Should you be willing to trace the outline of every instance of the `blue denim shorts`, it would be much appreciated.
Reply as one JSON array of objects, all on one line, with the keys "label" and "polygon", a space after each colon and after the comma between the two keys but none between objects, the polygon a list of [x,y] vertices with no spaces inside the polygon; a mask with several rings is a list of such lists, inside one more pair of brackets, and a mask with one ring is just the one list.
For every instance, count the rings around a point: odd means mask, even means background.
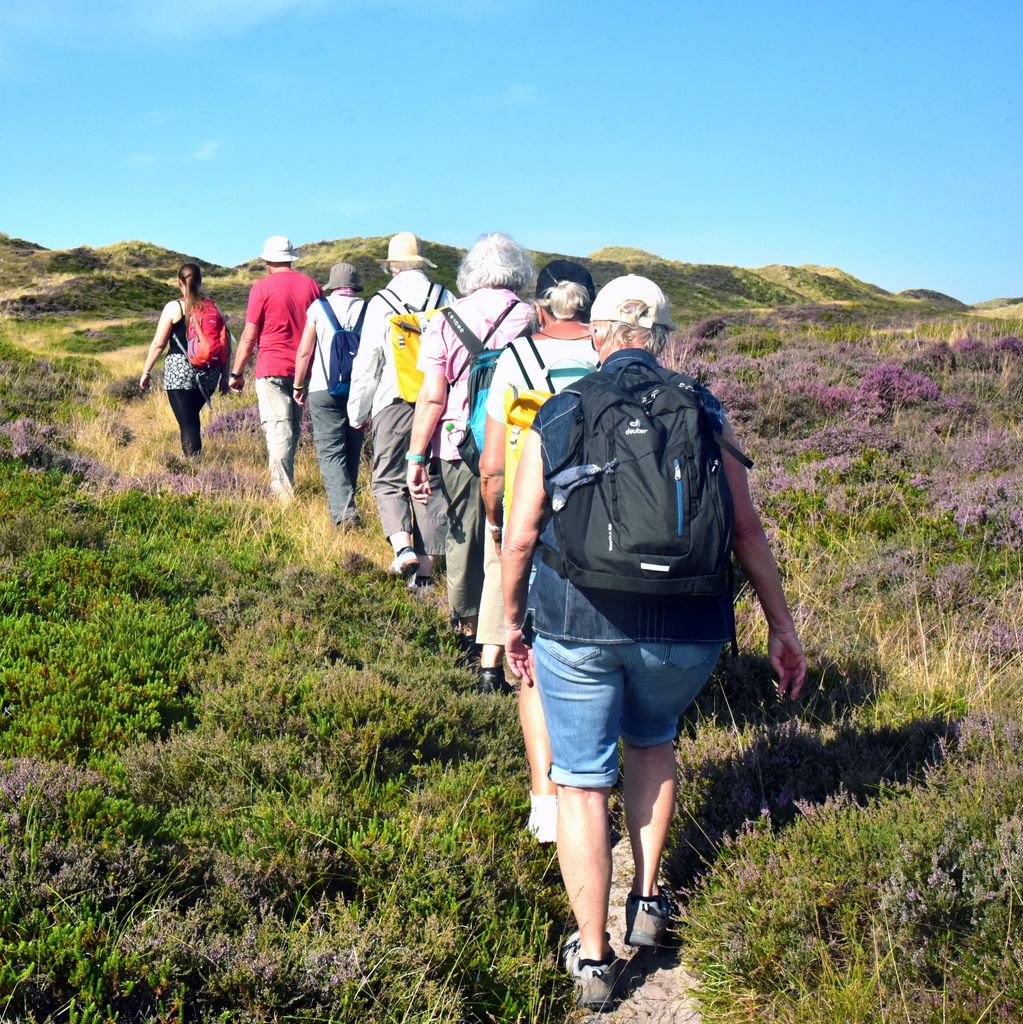
[{"label": "blue denim shorts", "polygon": [[557,784],[589,788],[612,787],[618,778],[618,739],[639,747],[653,747],[675,739],[678,720],[706,683],[720,655],[722,643],[652,642],[603,643],[559,640],[537,635],[534,641],[536,676],[552,748],[551,780]]}]

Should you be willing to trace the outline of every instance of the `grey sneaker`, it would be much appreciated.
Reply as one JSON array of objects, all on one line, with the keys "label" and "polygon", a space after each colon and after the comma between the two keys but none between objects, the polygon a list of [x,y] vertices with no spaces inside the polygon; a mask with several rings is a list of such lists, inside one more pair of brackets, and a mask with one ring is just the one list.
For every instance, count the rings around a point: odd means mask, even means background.
[{"label": "grey sneaker", "polygon": [[575,982],[575,1001],[577,1006],[598,1011],[612,1008],[614,989],[618,973],[619,962],[613,952],[606,961],[597,961],[581,958],[579,933],[575,932],[568,939],[563,947],[562,958],[565,969]]},{"label": "grey sneaker", "polygon": [[669,915],[669,904],[663,893],[648,897],[642,897],[630,893],[626,905],[626,929],[624,939],[625,943],[633,946],[652,947],[661,944],[667,930]]}]

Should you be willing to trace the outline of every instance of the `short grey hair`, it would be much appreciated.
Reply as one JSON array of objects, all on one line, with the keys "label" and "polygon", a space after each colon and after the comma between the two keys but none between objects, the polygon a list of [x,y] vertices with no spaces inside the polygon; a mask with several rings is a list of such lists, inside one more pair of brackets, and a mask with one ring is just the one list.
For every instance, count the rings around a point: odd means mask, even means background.
[{"label": "short grey hair", "polygon": [[576,281],[562,280],[556,285],[547,289],[535,299],[535,305],[559,320],[588,320],[592,299],[587,289]]},{"label": "short grey hair", "polygon": [[[672,328],[666,325],[655,323],[649,328],[618,321],[599,321],[606,324],[605,344],[612,350],[641,347],[655,357],[660,355],[672,333]],[[640,316],[649,310],[647,304],[639,300],[630,300],[620,306],[620,312],[629,315]]]},{"label": "short grey hair", "polygon": [[457,288],[461,295],[468,295],[482,288],[505,288],[517,293],[523,291],[532,282],[534,275],[533,264],[525,249],[508,236],[500,233],[482,235],[460,263],[457,276]]},{"label": "short grey hair", "polygon": [[396,275],[400,272],[411,270],[424,269],[424,264],[420,261],[385,261],[381,264],[381,268],[392,275]]}]

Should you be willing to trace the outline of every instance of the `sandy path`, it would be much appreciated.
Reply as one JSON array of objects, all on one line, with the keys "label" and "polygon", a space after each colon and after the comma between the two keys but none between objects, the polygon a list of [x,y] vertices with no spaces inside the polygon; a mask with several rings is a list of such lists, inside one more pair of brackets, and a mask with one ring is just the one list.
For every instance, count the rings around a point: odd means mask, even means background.
[{"label": "sandy path", "polygon": [[609,928],[612,946],[619,955],[628,960],[620,986],[625,995],[611,1012],[589,1014],[578,1018],[588,1024],[616,1024],[620,1022],[647,1022],[651,1024],[701,1024],[701,1017],[690,996],[691,978],[679,963],[678,950],[672,946],[656,949],[637,950],[623,942],[625,905],[631,883],[633,867],[627,836],[622,836],[613,847],[613,875],[610,905]]}]

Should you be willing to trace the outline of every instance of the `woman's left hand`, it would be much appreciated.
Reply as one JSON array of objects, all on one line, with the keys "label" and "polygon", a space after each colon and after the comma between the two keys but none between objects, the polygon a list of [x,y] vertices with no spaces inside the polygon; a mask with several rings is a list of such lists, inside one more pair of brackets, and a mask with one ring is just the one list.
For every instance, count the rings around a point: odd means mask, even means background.
[{"label": "woman's left hand", "polygon": [[140,391],[145,392],[149,390],[150,386],[150,374],[148,371],[144,371],[140,377],[139,384]]}]

